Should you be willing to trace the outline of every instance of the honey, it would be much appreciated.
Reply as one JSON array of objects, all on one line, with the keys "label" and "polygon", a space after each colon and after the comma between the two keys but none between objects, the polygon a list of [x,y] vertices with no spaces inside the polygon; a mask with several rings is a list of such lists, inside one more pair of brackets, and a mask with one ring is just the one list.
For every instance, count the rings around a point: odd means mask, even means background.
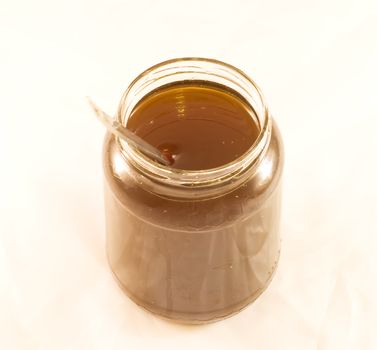
[{"label": "honey", "polygon": [[217,167],[232,162],[247,151],[254,143],[259,133],[259,129],[252,109],[241,97],[221,86],[198,81],[187,82],[172,84],[160,88],[143,98],[134,109],[127,123],[128,128],[146,141],[159,149],[170,158],[173,168],[189,170],[204,170]]}]

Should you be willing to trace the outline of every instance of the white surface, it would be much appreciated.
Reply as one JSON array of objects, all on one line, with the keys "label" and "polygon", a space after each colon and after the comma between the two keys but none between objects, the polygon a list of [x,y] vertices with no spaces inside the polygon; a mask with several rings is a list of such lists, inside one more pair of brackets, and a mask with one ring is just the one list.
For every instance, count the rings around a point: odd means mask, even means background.
[{"label": "white surface", "polygon": [[[103,1],[22,1],[1,0],[0,5],[0,209],[0,349],[238,349],[376,349],[377,296],[377,137],[377,104],[376,100],[377,62],[377,6],[375,1],[292,1]],[[283,248],[277,275],[268,290],[250,307],[238,315],[219,323],[197,327],[180,326],[155,318],[135,306],[118,288],[107,265],[104,250],[104,221],[102,189],[101,147],[104,131],[87,106],[85,96],[90,94],[108,113],[114,113],[121,94],[131,80],[144,69],[164,59],[195,55],[217,58],[238,66],[255,79],[262,88],[285,139],[286,155],[282,232]]]}]

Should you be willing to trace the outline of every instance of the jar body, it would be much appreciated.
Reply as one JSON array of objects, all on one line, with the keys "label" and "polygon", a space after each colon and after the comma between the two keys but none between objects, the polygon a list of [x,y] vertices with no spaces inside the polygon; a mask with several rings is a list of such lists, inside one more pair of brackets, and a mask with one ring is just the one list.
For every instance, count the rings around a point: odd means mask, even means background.
[{"label": "jar body", "polygon": [[272,122],[270,141],[267,148],[251,171],[244,176],[238,186],[225,193],[220,192],[207,198],[169,198],[144,187],[145,178],[122,154],[120,145],[113,136],[107,135],[104,146],[105,199],[108,259],[112,270],[125,293],[139,305],[160,316],[186,323],[203,323],[222,319],[239,311],[259,296],[267,286],[277,265],[280,249],[279,229],[281,194],[281,178],[283,163],[283,150],[281,137],[275,122]]}]

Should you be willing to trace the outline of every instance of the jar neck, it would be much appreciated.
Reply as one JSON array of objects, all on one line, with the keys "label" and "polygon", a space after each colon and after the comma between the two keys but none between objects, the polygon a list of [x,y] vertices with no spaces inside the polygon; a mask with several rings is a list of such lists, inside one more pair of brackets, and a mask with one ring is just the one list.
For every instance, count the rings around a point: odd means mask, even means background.
[{"label": "jar neck", "polygon": [[260,131],[256,141],[245,153],[235,160],[217,168],[202,170],[181,170],[165,166],[155,162],[126,142],[120,139],[117,140],[121,152],[128,163],[132,165],[135,169],[144,178],[144,185],[151,185],[151,190],[162,195],[167,194],[178,197],[188,197],[190,194],[196,198],[216,195],[220,192],[229,191],[240,184],[253,170],[268,148],[271,136],[271,118],[260,89],[245,73],[232,66],[217,60],[200,58],[181,58],[163,62],[148,69],[138,76],[130,85],[123,95],[117,113],[117,120],[125,126],[134,108],[141,99],[151,92],[163,86],[168,84],[193,80],[220,84],[240,95],[244,100],[254,111],[256,115],[250,115],[250,118],[255,118]]}]

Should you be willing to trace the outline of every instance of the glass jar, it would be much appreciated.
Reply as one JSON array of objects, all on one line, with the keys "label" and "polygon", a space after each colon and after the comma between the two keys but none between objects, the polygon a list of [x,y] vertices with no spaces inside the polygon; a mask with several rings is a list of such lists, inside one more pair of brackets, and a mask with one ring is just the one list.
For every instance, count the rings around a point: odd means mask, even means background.
[{"label": "glass jar", "polygon": [[220,84],[240,94],[255,111],[260,132],[256,141],[248,151],[233,162],[214,169],[194,171],[177,170],[156,163],[124,141],[109,134],[105,137],[103,158],[105,177],[105,199],[108,260],[111,268],[122,289],[135,303],[160,316],[186,323],[202,323],[219,320],[238,312],[258,297],[268,285],[276,268],[280,250],[279,230],[283,157],[282,141],[276,124],[272,119],[259,89],[253,81],[237,68],[216,60],[199,58],[183,58],[163,62],[145,71],[134,80],[122,97],[117,114],[117,121],[125,125],[135,105],[150,92],[172,82],[198,80]]}]

